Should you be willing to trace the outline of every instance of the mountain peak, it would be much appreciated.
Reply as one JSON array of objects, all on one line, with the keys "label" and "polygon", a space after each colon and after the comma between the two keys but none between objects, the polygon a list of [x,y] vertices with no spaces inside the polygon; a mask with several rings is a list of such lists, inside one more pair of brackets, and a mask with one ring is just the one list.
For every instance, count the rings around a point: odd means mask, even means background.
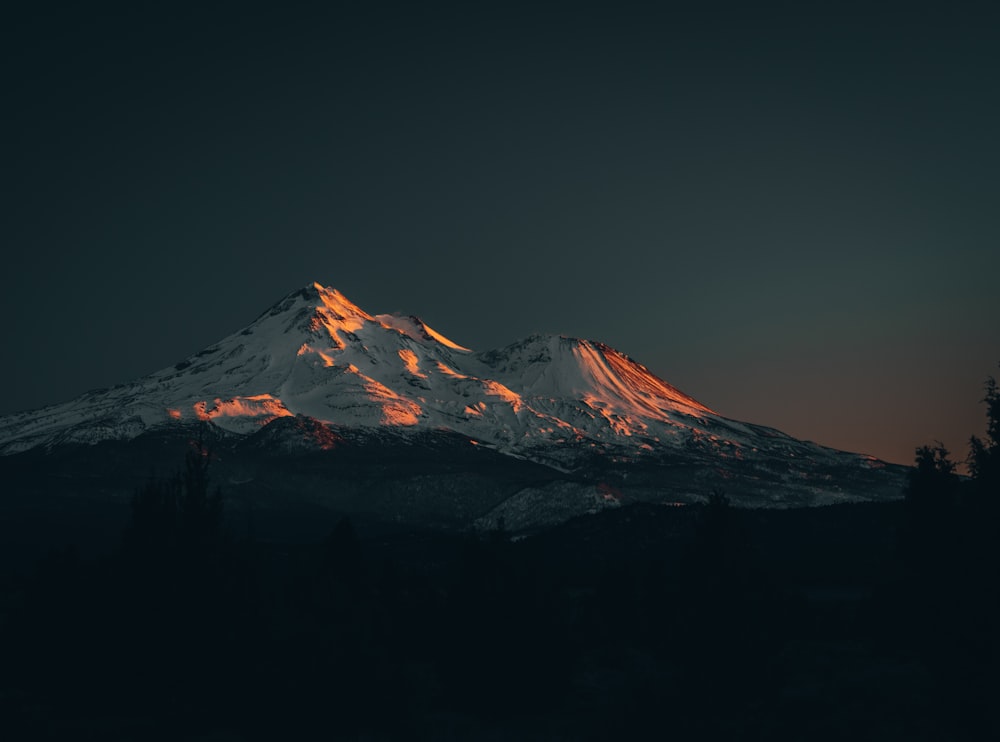
[{"label": "mountain peak", "polygon": [[351,301],[341,292],[334,288],[325,286],[318,282],[314,282],[303,290],[308,298],[318,302],[317,309],[325,308],[341,319],[352,317],[364,320],[372,320],[371,316]]},{"label": "mountain peak", "polygon": [[315,311],[310,318],[311,322],[310,329],[317,330],[323,325],[334,335],[337,329],[346,329],[355,333],[364,323],[375,323],[385,329],[395,331],[421,343],[438,343],[452,350],[463,352],[473,352],[436,331],[415,315],[389,314],[372,315],[362,309],[351,301],[340,290],[315,282],[294,293],[292,297],[305,297],[310,304],[315,305]]}]

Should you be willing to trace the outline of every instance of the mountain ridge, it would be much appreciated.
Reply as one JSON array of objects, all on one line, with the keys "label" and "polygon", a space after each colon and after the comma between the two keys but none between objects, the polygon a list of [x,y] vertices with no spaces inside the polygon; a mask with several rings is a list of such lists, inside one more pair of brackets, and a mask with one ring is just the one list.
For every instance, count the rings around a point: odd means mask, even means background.
[{"label": "mountain ridge", "polygon": [[[654,488],[657,475],[678,485],[670,467],[715,472],[717,480],[751,479],[797,490],[793,502],[821,502],[868,498],[863,486],[843,488],[831,471],[897,470],[871,456],[844,452],[796,439],[777,430],[726,418],[651,373],[646,367],[604,343],[556,335],[533,335],[501,348],[478,352],[454,342],[413,315],[368,313],[337,290],[314,283],[286,295],[242,329],[168,367],[110,389],[93,391],[61,404],[0,417],[0,455],[67,445],[131,440],[145,433],[167,432],[188,426],[208,425],[225,435],[246,439],[280,418],[306,418],[336,436],[353,429],[404,437],[414,432],[454,434],[507,456],[533,461],[563,472],[596,472],[606,480],[642,479],[643,466],[659,472],[642,486]],[[682,495],[704,492],[708,481],[703,478]]]}]

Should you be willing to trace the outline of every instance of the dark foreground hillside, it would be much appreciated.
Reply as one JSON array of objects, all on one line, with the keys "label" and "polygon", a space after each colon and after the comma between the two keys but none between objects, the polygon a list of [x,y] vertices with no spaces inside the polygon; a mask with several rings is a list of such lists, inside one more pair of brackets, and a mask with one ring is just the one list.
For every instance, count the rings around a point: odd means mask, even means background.
[{"label": "dark foreground hillside", "polygon": [[[919,740],[984,739],[1000,733],[993,704],[997,690],[996,541],[977,539],[989,518],[967,516],[960,508],[918,519],[912,502],[782,511],[736,511],[720,496],[705,506],[637,505],[574,520],[532,537],[512,539],[501,529],[486,534],[388,533],[321,512],[285,516],[309,521],[290,533],[322,535],[282,540],[255,538],[253,528],[228,516],[196,461],[174,482],[148,485],[129,509],[101,516],[106,549],[58,547],[40,558],[6,559],[0,590],[0,713],[3,739],[149,740],[592,740],[619,739]],[[20,544],[56,537],[24,532]],[[25,530],[47,523],[21,514]]]}]

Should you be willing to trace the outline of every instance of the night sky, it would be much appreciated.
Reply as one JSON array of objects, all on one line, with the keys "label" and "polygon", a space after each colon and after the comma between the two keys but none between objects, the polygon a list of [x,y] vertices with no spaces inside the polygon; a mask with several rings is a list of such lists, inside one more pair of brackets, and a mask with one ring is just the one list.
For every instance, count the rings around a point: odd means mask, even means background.
[{"label": "night sky", "polygon": [[915,446],[939,439],[962,458],[968,436],[984,429],[983,382],[1000,360],[1000,15],[996,4],[908,3],[896,5],[707,3],[687,11],[608,5],[368,4],[349,13],[248,9],[97,10],[88,4],[15,13],[0,20],[4,134],[2,142],[3,344],[0,414],[54,403],[160,369],[241,328],[280,297],[314,280],[336,287],[368,312],[412,312],[460,344],[484,351],[541,331],[606,341],[723,415],[771,426],[825,444],[909,464]]}]

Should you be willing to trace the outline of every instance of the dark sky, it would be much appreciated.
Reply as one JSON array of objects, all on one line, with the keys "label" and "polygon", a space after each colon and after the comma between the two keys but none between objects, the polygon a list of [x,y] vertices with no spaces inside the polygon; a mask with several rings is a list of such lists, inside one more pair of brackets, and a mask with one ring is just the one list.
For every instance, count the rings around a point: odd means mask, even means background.
[{"label": "dark sky", "polygon": [[602,5],[372,4],[351,12],[232,9],[102,10],[88,4],[14,13],[0,23],[3,88],[3,348],[0,413],[53,403],[162,368],[242,327],[284,294],[314,280],[336,287],[369,312],[412,312],[457,342],[480,350],[503,345],[536,331],[604,340],[726,416],[777,427],[801,438],[909,464],[914,446],[938,439],[962,456],[968,435],[983,432],[982,383],[1000,360],[1000,59],[997,11],[988,4],[776,4],[707,2],[685,11]]}]

